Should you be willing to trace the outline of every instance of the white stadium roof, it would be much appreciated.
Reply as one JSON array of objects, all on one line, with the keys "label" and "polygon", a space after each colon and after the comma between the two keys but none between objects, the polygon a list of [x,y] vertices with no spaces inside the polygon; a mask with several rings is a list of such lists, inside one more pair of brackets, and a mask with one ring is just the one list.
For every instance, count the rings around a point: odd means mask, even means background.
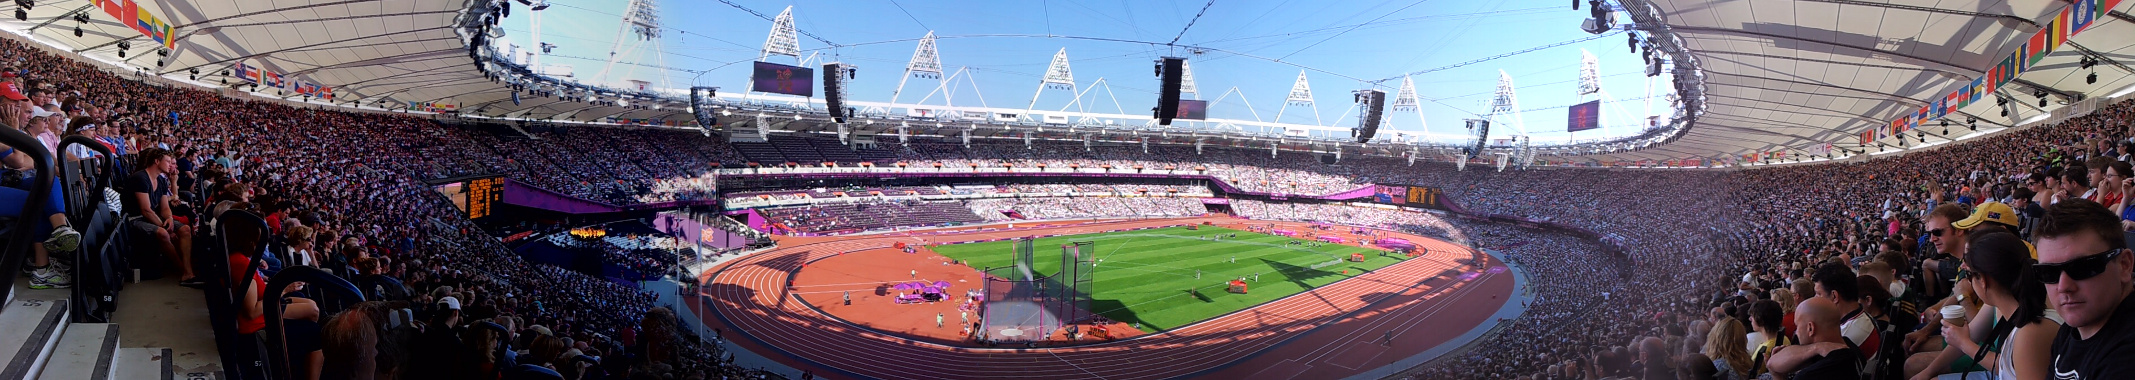
[{"label": "white stadium roof", "polygon": [[[1620,159],[1665,159],[1804,149],[1830,142],[1840,149],[1860,149],[1859,132],[1886,125],[1973,81],[2007,56],[2071,3],[2057,0],[2017,1],[1863,1],[1841,0],[1774,1],[1647,0],[1661,15],[1661,20],[1699,62],[1704,75],[1706,112],[1684,138],[1655,149],[1613,156]],[[2126,66],[2135,59],[2135,21],[2128,13],[2135,1],[2125,1],[2001,90],[2015,110],[2005,117],[1994,103],[1983,101],[1963,108],[1951,116],[1951,139],[1972,132],[1965,125],[1968,118],[1976,118],[1981,129],[2011,126],[2044,112],[2061,109],[2075,97],[2100,98],[2135,85],[2135,71]],[[2085,83],[2090,70],[2078,68],[2085,55],[2102,58],[2097,83]],[[1938,123],[1919,129],[1929,133],[1928,142],[1944,140]],[[2047,91],[2048,106],[2038,107],[2034,89]],[[1895,149],[1896,141],[1879,141]]]},{"label": "white stadium roof", "polygon": [[[142,1],[135,3],[157,18],[169,20],[177,41],[167,57],[158,54],[159,44],[90,3],[45,1],[28,11],[28,21],[6,18],[5,27],[19,33],[26,30],[40,40],[101,61],[151,70],[170,78],[186,80],[196,68],[199,72],[197,81],[209,85],[242,84],[233,71],[238,63],[281,74],[283,81],[302,81],[334,89],[334,103],[399,108],[410,102],[449,102],[469,111],[487,106],[481,114],[496,115],[533,111],[545,116],[568,113],[639,118],[685,112],[672,108],[662,111],[597,106],[526,95],[519,106],[512,106],[509,86],[489,80],[478,68],[459,29],[469,2],[346,0],[341,1],[235,0]],[[284,90],[279,97],[302,101],[301,94]],[[85,25],[74,18],[78,11],[89,16]],[[122,41],[129,48],[124,58],[119,57]],[[78,38],[74,32],[78,25],[84,33]]]},{"label": "white stadium roof", "polygon": [[[1862,146],[1859,132],[1885,126],[1985,74],[2072,3],[2060,0],[1732,1],[1690,0],[1622,0],[1629,12],[1618,13],[1619,21],[1675,46],[1673,64],[1702,73],[1704,109],[1685,133],[1650,147],[1612,153],[1580,151],[1578,160],[1712,159],[1766,151],[1789,151],[1799,155],[1825,143],[1856,153],[1897,145],[1893,139]],[[595,120],[608,117],[689,120],[686,95],[670,92],[632,107],[617,106],[617,93],[595,93],[607,103],[578,102],[525,95],[514,105],[512,86],[486,75],[468,45],[490,2],[347,0],[343,1],[213,0],[140,2],[150,15],[173,22],[175,47],[167,57],[157,54],[158,43],[96,7],[96,2],[47,2],[27,11],[27,21],[6,18],[0,26],[97,60],[151,70],[168,78],[194,81],[207,85],[240,84],[233,69],[241,63],[335,90],[334,104],[400,108],[411,102],[451,102],[470,114],[515,118]],[[2135,17],[2135,1],[2125,0],[2001,90],[2013,111],[2006,116],[1992,101],[1977,102],[1952,114],[1950,138],[1970,133],[1964,121],[1976,118],[1982,131],[2011,126],[2043,114],[2103,97],[2135,86]],[[1944,140],[1940,123],[1922,123],[1929,143]],[[2078,67],[2086,56],[2099,61],[2092,70]],[[2034,92],[2047,93],[2048,104],[2041,108]],[[283,91],[281,97],[302,100],[296,92]],[[2085,79],[2094,71],[2100,75],[2094,84]],[[77,22],[76,14],[87,14],[88,23]],[[1923,145],[1908,133],[1912,148]],[[130,47],[121,58],[119,45]]]}]

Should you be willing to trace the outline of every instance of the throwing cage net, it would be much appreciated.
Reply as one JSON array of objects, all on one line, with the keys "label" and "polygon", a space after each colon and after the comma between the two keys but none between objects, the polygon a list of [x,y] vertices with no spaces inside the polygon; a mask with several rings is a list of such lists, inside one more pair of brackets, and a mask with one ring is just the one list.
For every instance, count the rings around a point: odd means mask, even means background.
[{"label": "throwing cage net", "polygon": [[1094,277],[1093,242],[1079,242],[1061,246],[1058,267],[1039,268],[1032,239],[1018,239],[1013,246],[1013,262],[1010,266],[986,269],[984,293],[978,339],[1008,342],[1046,341],[1065,326],[1090,319],[1091,283]]}]

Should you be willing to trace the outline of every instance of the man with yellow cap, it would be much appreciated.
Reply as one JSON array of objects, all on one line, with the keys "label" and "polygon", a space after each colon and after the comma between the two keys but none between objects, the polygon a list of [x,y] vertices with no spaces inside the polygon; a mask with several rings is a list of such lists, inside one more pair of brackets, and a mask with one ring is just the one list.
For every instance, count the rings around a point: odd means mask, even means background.
[{"label": "man with yellow cap", "polygon": [[[1958,229],[1966,230],[1966,236],[1976,236],[1998,229],[2013,233],[2018,232],[2022,222],[2021,215],[2008,205],[2000,202],[1987,202],[1976,207],[1968,217],[1951,223],[1951,227]],[[2036,250],[2033,249],[2032,257],[2036,260]]]}]

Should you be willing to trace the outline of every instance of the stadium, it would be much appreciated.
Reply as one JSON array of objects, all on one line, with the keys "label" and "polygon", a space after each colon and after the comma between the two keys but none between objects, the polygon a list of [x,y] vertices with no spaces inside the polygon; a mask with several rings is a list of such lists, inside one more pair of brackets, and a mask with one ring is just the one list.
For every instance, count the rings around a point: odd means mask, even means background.
[{"label": "stadium", "polygon": [[2135,4],[2118,0],[1578,0],[1564,2],[920,2],[572,0],[373,1],[18,0],[1,6],[0,108],[0,268],[12,278],[0,310],[0,379],[1571,379],[2111,379],[2135,372],[2135,136]]}]

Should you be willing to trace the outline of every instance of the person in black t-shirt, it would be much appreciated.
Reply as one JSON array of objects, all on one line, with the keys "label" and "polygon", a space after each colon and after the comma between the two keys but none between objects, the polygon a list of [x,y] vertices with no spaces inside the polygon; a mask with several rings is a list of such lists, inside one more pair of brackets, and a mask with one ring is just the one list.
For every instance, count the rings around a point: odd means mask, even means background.
[{"label": "person in black t-shirt", "polygon": [[163,178],[175,171],[175,159],[162,149],[151,148],[140,152],[137,167],[142,168],[122,180],[118,187],[122,195],[122,213],[131,218],[129,225],[144,236],[152,236],[163,253],[177,261],[182,286],[197,287],[204,285],[195,275],[190,257],[190,238],[192,231],[190,227],[174,220],[170,205],[174,197],[168,181]]},{"label": "person in black t-shirt", "polygon": [[2087,200],[2071,199],[2049,206],[2033,232],[2040,239],[2037,244],[2039,263],[2034,265],[2037,277],[2046,284],[2050,303],[2066,322],[2058,332],[2052,346],[2053,375],[2056,380],[2084,380],[2128,377],[2135,371],[2135,334],[2135,287],[2135,254],[2130,253],[2121,237],[2120,218],[2103,206]]},{"label": "person in black t-shirt", "polygon": [[1842,316],[1837,304],[1824,297],[1813,297],[1800,303],[1796,310],[1796,335],[1803,344],[1774,348],[1768,363],[1773,379],[1854,379],[1863,370],[1862,361],[1866,358],[1859,349],[1847,343],[1841,331]]}]

